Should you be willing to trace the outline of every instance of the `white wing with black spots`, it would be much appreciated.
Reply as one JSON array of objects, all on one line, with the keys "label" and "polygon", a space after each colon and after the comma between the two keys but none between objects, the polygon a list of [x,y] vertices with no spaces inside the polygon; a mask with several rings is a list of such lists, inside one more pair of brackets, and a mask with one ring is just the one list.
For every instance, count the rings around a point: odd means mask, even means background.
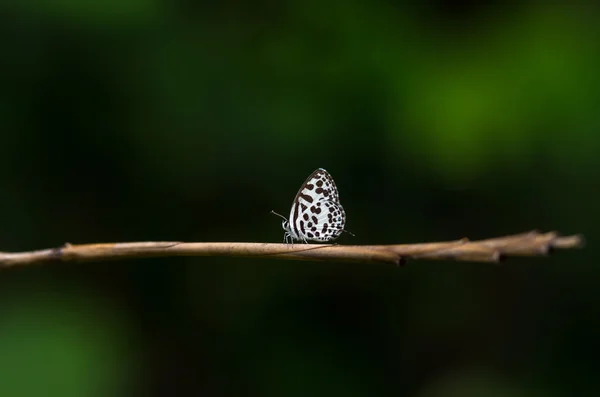
[{"label": "white wing with black spots", "polygon": [[346,218],[345,212],[339,201],[339,194],[333,179],[326,170],[319,168],[311,174],[301,187],[292,204],[289,220],[284,220],[282,224],[285,231],[285,239],[308,241],[308,240],[324,242],[336,239],[344,230]]}]

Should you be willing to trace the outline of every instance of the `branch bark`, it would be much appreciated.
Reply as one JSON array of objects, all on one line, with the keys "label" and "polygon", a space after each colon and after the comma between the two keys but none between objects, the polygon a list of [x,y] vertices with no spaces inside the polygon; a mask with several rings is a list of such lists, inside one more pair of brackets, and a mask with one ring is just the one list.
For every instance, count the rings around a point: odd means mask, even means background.
[{"label": "branch bark", "polygon": [[545,256],[554,249],[571,249],[583,246],[583,237],[579,235],[559,236],[556,232],[542,233],[532,231],[525,233],[477,241],[470,241],[465,238],[454,241],[412,244],[378,245],[303,244],[247,243],[230,242],[214,243],[156,242],[138,242],[66,245],[56,248],[14,253],[0,252],[0,268],[39,264],[51,262],[72,262],[99,261],[119,259],[182,256],[215,256],[250,257],[315,261],[324,261],[402,264],[408,260],[416,259],[488,262],[498,262],[509,256]]}]

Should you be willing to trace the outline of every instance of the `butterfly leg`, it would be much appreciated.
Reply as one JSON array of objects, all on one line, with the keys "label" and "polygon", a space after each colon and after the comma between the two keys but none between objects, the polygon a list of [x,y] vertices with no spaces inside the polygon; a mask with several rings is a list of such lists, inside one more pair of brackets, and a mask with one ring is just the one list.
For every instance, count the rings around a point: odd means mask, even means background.
[{"label": "butterfly leg", "polygon": [[293,238],[291,234],[287,232],[284,235],[284,243],[287,244],[291,244],[292,248],[293,248]]}]

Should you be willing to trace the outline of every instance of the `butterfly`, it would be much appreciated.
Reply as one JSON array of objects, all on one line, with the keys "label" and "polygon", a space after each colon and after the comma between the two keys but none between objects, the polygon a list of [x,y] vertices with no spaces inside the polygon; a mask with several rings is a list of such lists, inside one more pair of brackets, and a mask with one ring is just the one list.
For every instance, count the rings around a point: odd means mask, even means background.
[{"label": "butterfly", "polygon": [[344,210],[339,201],[338,191],[333,179],[326,170],[319,168],[310,175],[300,188],[292,204],[289,220],[271,210],[272,213],[283,218],[282,227],[285,231],[284,240],[287,243],[294,240],[303,240],[306,244],[308,240],[324,242],[333,240],[339,237],[344,230],[346,215]]}]

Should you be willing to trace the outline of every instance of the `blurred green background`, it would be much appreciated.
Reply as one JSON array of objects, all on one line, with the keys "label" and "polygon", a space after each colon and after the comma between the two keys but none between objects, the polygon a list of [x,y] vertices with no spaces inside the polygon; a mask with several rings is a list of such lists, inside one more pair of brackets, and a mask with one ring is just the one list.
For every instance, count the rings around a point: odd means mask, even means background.
[{"label": "blurred green background", "polygon": [[426,1],[414,6],[383,0],[215,2],[127,0],[96,2],[23,0],[2,3],[0,30],[0,251],[17,251],[53,247],[66,243],[155,240],[281,242],[284,231],[270,210],[287,213],[298,187],[315,168],[324,167],[335,177],[354,237],[342,236],[340,244],[408,243],[462,238],[484,238],[536,229],[585,234],[587,250],[562,252],[549,258],[514,259],[502,265],[416,261],[404,267],[215,258],[178,258],[22,267],[0,271],[0,396],[295,396],[318,395],[373,396],[568,396],[600,392],[599,268],[594,233],[598,223],[600,126],[600,9],[583,1],[561,6],[532,1],[495,3]]}]

